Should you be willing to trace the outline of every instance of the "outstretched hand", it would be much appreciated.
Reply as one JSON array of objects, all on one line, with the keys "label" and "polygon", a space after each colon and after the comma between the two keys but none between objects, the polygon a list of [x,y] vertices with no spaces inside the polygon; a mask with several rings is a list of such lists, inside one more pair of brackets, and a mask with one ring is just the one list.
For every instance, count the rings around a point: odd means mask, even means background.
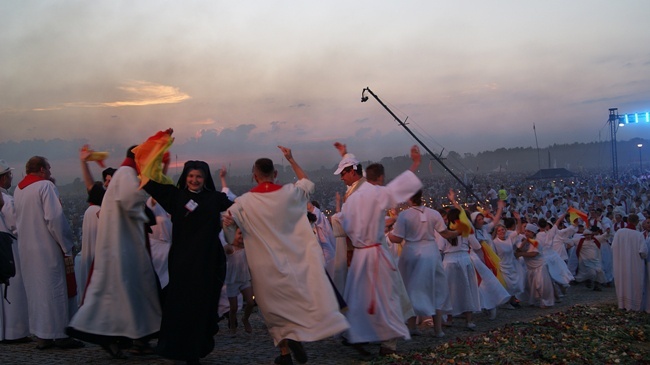
[{"label": "outstretched hand", "polygon": [[226,178],[227,174],[227,171],[225,166],[221,166],[223,167],[219,170],[219,177],[222,179]]},{"label": "outstretched hand", "polygon": [[278,146],[278,147],[282,152],[286,160],[289,161],[293,159],[292,153],[291,149],[288,148],[283,146]]},{"label": "outstretched hand", "polygon": [[418,146],[416,145],[414,145],[411,147],[410,154],[412,161],[419,163],[421,162],[421,154]]},{"label": "outstretched hand", "polygon": [[347,154],[347,148],[345,144],[341,144],[340,142],[336,142],[335,141],[334,146],[339,152],[342,157],[346,154]]},{"label": "outstretched hand", "polygon": [[455,201],[455,193],[453,189],[451,188],[450,188],[448,193],[447,196],[450,201],[453,204]]}]

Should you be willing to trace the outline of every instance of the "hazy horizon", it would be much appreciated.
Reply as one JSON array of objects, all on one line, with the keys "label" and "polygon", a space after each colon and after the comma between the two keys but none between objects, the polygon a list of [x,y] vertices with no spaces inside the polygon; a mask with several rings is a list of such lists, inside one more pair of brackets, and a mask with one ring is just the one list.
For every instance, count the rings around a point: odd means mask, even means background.
[{"label": "hazy horizon", "polygon": [[[300,2],[296,1],[210,1],[159,2],[151,0],[133,2],[100,0],[91,2],[27,0],[0,4],[0,156],[20,171],[29,157],[40,154],[50,159],[54,173],[62,182],[78,173],[78,148],[85,143],[98,150],[111,151],[109,166],[121,163],[124,147],[142,142],[156,131],[174,127],[176,140],[171,152],[178,155],[178,164],[188,159],[210,159],[211,166],[224,165],[246,170],[253,159],[264,156],[282,160],[277,145],[288,145],[306,167],[333,166],[339,158],[331,143],[341,141],[363,160],[406,154],[414,141],[372,97],[365,103],[360,102],[362,89],[369,86],[435,153],[455,151],[462,155],[503,148],[547,146],[555,144],[607,141],[611,137],[607,121],[609,108],[618,108],[621,114],[650,111],[650,32],[645,31],[650,2],[589,0],[532,2],[508,0],[499,2],[357,1]],[[619,128],[618,140],[650,137],[650,122]]]}]

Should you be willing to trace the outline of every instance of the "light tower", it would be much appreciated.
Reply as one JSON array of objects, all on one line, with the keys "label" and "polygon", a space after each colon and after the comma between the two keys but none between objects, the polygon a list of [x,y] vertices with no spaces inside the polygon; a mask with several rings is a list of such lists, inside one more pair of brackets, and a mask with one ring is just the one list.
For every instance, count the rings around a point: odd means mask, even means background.
[{"label": "light tower", "polygon": [[612,163],[612,169],[613,179],[618,180],[618,168],[617,153],[616,136],[617,130],[619,126],[619,121],[618,108],[609,108],[609,117],[608,122],[610,126],[611,147]]}]

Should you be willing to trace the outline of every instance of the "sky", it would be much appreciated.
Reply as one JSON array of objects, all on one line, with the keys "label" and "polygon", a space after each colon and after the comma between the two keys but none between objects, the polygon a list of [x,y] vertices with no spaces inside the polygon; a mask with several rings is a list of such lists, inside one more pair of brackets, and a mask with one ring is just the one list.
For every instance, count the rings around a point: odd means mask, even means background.
[{"label": "sky", "polygon": [[[331,144],[339,140],[364,161],[405,154],[415,141],[373,97],[361,104],[361,90],[368,87],[435,152],[476,153],[493,149],[609,140],[608,108],[619,108],[619,114],[650,111],[650,40],[648,21],[650,2],[634,0],[502,1],[301,1],[23,0],[0,2],[0,156],[21,172],[30,156],[41,155],[49,158],[54,176],[65,183],[80,175],[77,150],[85,143],[97,150],[110,152],[109,165],[119,165],[128,146],[140,143],[160,129],[174,128],[173,162],[181,164],[187,159],[206,159],[214,169],[227,165],[233,171],[248,171],[256,157],[269,157],[280,163],[282,155],[276,145],[292,147],[296,160],[307,168],[334,167],[340,158]],[[650,138],[650,124],[621,127],[617,139]]]}]

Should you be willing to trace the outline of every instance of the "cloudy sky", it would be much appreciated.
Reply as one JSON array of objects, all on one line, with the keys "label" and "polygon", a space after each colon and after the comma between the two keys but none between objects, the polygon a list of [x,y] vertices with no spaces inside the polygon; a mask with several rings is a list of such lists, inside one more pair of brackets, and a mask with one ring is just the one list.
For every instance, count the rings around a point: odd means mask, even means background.
[{"label": "cloudy sky", "polygon": [[[223,165],[248,169],[254,159],[264,155],[280,161],[279,143],[294,148],[297,159],[308,167],[332,166],[339,159],[331,143],[340,140],[364,160],[406,153],[413,141],[372,96],[367,103],[360,103],[362,88],[369,87],[436,152],[441,150],[473,153],[500,148],[535,146],[534,123],[540,147],[560,143],[609,141],[608,108],[617,107],[621,113],[650,111],[650,34],[647,30],[650,2],[634,0],[604,1],[428,1],[209,1],[25,0],[0,2],[0,156],[22,170],[26,159],[38,153],[50,158],[54,174],[65,182],[78,175],[77,150],[84,143],[112,153],[109,164],[120,164],[125,146],[139,143],[159,129],[174,128],[176,141],[172,149],[180,162],[189,159],[207,159],[213,167]],[[618,139],[650,138],[650,127],[643,125],[619,129]]]}]

